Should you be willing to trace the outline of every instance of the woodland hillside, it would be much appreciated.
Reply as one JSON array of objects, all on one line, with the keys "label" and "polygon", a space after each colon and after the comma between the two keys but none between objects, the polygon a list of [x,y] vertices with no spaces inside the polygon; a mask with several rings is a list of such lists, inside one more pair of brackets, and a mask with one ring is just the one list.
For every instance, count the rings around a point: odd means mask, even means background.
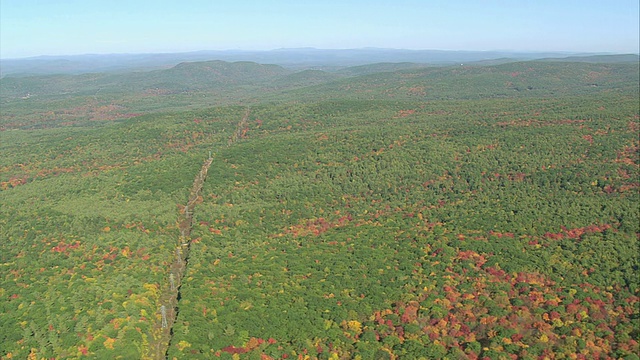
[{"label": "woodland hillside", "polygon": [[640,225],[639,63],[601,59],[584,61],[521,61],[487,65],[438,66],[412,63],[378,63],[329,71],[245,62],[190,62],[151,71],[19,76],[0,78],[0,356],[4,359],[288,359],[608,359],[638,359],[640,335],[638,263]]}]

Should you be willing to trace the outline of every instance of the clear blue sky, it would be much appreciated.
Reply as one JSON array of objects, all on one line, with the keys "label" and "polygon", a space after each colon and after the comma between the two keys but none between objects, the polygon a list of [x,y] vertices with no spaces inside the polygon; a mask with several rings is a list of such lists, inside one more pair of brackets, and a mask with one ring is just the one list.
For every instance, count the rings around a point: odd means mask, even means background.
[{"label": "clear blue sky", "polygon": [[11,58],[44,55],[61,55],[95,53],[134,53],[237,49],[254,50],[299,47],[312,47],[330,49],[373,47],[417,49],[555,51],[639,53],[639,0],[341,0],[48,0],[0,0],[0,58]]}]

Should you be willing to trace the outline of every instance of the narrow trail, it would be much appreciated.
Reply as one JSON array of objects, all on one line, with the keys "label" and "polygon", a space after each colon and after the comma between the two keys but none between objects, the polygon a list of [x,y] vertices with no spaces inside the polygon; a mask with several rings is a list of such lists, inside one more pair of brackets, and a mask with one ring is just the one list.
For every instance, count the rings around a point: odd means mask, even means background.
[{"label": "narrow trail", "polygon": [[[178,226],[180,234],[174,252],[169,275],[169,283],[161,287],[159,316],[153,328],[152,338],[149,342],[148,351],[144,358],[161,360],[168,359],[169,348],[172,344],[173,326],[180,312],[181,288],[183,279],[187,271],[191,244],[191,235],[194,212],[197,204],[202,202],[201,192],[209,170],[214,158],[210,156],[203,164],[193,183],[187,203],[180,212],[178,220]],[[229,147],[240,138],[244,137],[247,128],[250,111],[248,108],[228,142]]]},{"label": "narrow trail", "polygon": [[248,128],[248,120],[250,112],[250,108],[247,108],[245,113],[243,117],[239,123],[238,124],[235,131],[229,139],[228,142],[228,146],[230,146],[240,138],[244,137]]}]

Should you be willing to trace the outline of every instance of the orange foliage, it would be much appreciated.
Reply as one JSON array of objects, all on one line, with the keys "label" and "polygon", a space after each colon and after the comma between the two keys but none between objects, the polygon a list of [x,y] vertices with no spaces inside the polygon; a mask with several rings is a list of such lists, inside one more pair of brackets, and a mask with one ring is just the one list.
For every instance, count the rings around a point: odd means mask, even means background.
[{"label": "orange foliage", "polygon": [[565,228],[567,227],[561,227],[563,231],[556,233],[552,233],[548,232],[544,234],[545,237],[554,240],[560,240],[564,238],[575,239],[580,239],[583,235],[593,233],[601,233],[613,227],[609,224],[604,224],[599,226],[595,225],[590,225],[585,227],[570,229]]},{"label": "orange foliage", "polygon": [[403,118],[412,115],[416,113],[416,110],[410,109],[408,110],[400,110],[396,116],[394,117],[397,118]]}]

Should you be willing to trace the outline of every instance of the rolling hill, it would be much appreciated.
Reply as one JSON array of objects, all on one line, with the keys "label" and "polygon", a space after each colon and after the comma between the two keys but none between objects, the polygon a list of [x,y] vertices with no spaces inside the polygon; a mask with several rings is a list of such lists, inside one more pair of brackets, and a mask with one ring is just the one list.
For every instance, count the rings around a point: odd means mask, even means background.
[{"label": "rolling hill", "polygon": [[250,359],[613,358],[637,359],[640,322],[639,243],[640,112],[637,63],[526,61],[478,66],[425,66],[411,63],[371,64],[332,72],[244,62],[183,62],[166,69],[121,73],[3,77],[0,84],[0,358]]},{"label": "rolling hill", "polygon": [[0,59],[0,77],[63,74],[146,71],[169,68],[184,62],[198,62],[216,60],[231,62],[246,61],[267,64],[277,64],[293,70],[303,70],[311,68],[340,68],[386,62],[409,62],[425,64],[457,64],[503,58],[508,58],[517,61],[547,58],[561,58],[569,56],[588,56],[593,54],[559,52],[551,53],[535,53],[500,51],[453,51],[386,49],[373,48],[355,49],[329,49],[300,48],[296,49],[279,49],[268,51],[245,51],[237,50],[215,51],[202,51],[183,53],[145,54],[93,54],[69,56],[44,56],[20,59]]},{"label": "rolling hill", "polygon": [[147,112],[167,109],[194,109],[202,106],[271,101],[312,101],[332,98],[430,100],[559,96],[566,94],[636,91],[639,76],[637,64],[629,63],[517,62],[485,66],[428,67],[410,63],[391,64],[385,63],[343,69],[336,73],[314,70],[292,71],[276,65],[264,65],[248,62],[234,62],[212,61],[179,64],[169,69],[118,74],[53,75],[25,77],[6,77],[0,81],[1,102],[4,111],[0,120],[4,127],[30,126],[38,122],[45,126],[91,119],[120,119]]}]

